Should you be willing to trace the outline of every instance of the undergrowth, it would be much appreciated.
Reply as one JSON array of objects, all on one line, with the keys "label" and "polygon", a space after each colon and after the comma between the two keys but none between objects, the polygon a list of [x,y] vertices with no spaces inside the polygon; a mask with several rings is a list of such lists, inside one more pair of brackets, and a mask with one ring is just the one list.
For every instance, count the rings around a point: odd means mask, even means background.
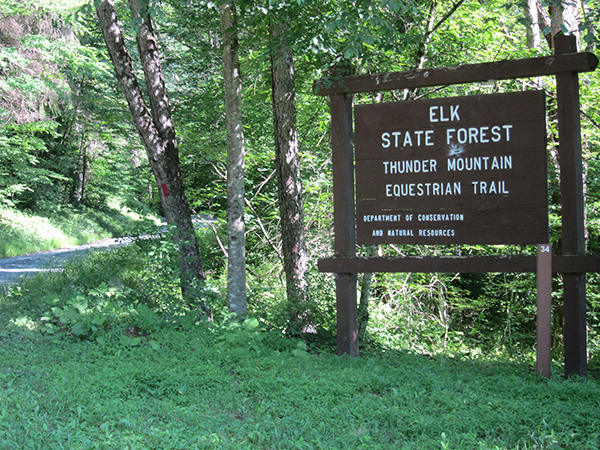
[{"label": "undergrowth", "polygon": [[11,449],[158,449],[468,449],[549,449],[569,448],[596,449],[600,444],[600,418],[598,414],[600,387],[594,380],[539,380],[524,363],[503,359],[442,356],[430,357],[400,351],[370,352],[357,359],[307,352],[304,343],[269,334],[252,320],[242,325],[197,323],[187,327],[181,323],[129,334],[128,329],[107,328],[98,340],[82,339],[75,334],[59,336],[27,331],[25,326],[3,324],[0,334],[0,448]]},{"label": "undergrowth", "polygon": [[[209,279],[201,290],[213,309],[212,321],[181,301],[176,273],[177,264],[168,239],[140,239],[137,244],[102,253],[91,253],[66,265],[64,271],[42,274],[23,280],[0,296],[0,448],[11,449],[411,449],[517,449],[600,448],[600,385],[596,378],[563,380],[558,362],[549,381],[535,377],[531,355],[510,358],[472,352],[450,352],[426,355],[379,345],[365,346],[360,358],[337,357],[334,353],[335,337],[324,333],[291,338],[274,325],[276,318],[255,308],[255,315],[240,323],[227,314],[217,272],[208,264]],[[212,245],[208,234],[200,236],[202,245]]]}]

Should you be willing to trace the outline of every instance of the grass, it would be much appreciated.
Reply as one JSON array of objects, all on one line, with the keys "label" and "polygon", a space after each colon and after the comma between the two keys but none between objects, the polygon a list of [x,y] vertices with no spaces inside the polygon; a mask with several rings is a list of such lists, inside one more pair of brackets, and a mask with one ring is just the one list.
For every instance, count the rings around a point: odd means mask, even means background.
[{"label": "grass", "polygon": [[360,358],[337,357],[328,345],[313,346],[300,339],[292,339],[252,318],[241,324],[224,320],[204,322],[176,299],[177,280],[161,280],[161,270],[173,263],[158,240],[151,250],[152,242],[143,241],[140,247],[132,246],[75,260],[61,273],[39,274],[0,294],[0,449],[508,449],[600,449],[600,384],[597,378],[562,380],[558,366],[550,380],[539,379],[533,372],[533,358],[526,356],[514,359],[460,354],[423,355],[397,349],[367,348]]},{"label": "grass", "polygon": [[455,448],[461,449],[570,448],[594,449],[600,447],[600,386],[594,381],[538,380],[524,364],[499,360],[440,357],[434,358],[399,352],[377,352],[355,359],[326,354],[294,356],[291,352],[223,345],[223,331],[203,325],[187,331],[165,330],[151,337],[160,347],[150,346],[146,337],[138,346],[126,346],[118,339],[105,343],[72,340],[14,331],[2,331],[0,354],[0,448],[7,449],[113,449],[424,449]]}]

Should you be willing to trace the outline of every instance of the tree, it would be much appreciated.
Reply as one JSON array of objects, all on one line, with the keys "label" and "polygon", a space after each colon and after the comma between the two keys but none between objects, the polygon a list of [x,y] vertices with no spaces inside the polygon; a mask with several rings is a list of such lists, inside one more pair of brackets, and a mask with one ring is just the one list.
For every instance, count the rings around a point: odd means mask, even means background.
[{"label": "tree", "polygon": [[142,140],[157,184],[163,210],[168,224],[176,225],[177,229],[174,239],[179,249],[179,258],[182,295],[191,302],[195,295],[195,280],[204,281],[205,276],[191,217],[190,209],[185,195],[179,159],[176,133],[173,123],[163,76],[158,49],[148,8],[139,0],[130,0],[130,7],[137,25],[137,44],[145,80],[150,108],[149,111],[136,77],[132,59],[124,44],[124,39],[112,0],[102,0],[96,4],[96,11],[107,48],[111,58],[119,85],[129,107],[134,125]]},{"label": "tree", "polygon": [[526,28],[527,44],[528,48],[540,48],[541,42],[541,37],[540,20],[538,8],[538,0],[527,0],[525,7]]},{"label": "tree", "polygon": [[244,184],[244,136],[242,118],[242,86],[238,51],[237,18],[235,2],[232,0],[220,5],[221,25],[223,44],[223,55],[227,140],[227,206],[228,240],[227,303],[230,312],[235,313],[239,318],[247,315],[246,283],[244,201],[245,197]]},{"label": "tree", "polygon": [[[554,48],[554,36],[559,33],[572,34],[577,37],[577,45],[579,49],[580,21],[580,16],[581,4],[580,0],[552,0],[546,3],[539,0],[529,0],[528,11],[532,11],[531,15],[535,18],[533,11],[534,4],[540,21],[540,26],[550,48]],[[544,9],[548,6],[548,10]]]},{"label": "tree", "polygon": [[277,22],[273,17],[270,23],[271,43],[271,72],[273,115],[276,158],[275,162],[277,175],[279,204],[281,223],[283,261],[286,282],[286,289],[290,326],[297,332],[302,331],[311,321],[310,314],[307,306],[308,298],[308,255],[306,250],[302,190],[302,185],[297,127],[293,53],[288,41],[289,26],[279,16]]}]

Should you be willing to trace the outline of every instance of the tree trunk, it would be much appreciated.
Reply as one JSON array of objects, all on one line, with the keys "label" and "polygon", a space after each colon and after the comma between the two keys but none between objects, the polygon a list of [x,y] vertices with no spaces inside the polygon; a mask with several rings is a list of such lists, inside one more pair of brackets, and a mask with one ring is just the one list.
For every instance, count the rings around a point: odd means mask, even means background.
[{"label": "tree trunk", "polygon": [[[551,2],[550,13],[552,23],[551,26],[552,39],[557,34],[561,33],[566,34],[571,34],[577,36],[577,49],[579,52],[579,27],[580,19],[579,12],[581,7],[580,0],[559,0]],[[554,48],[554,43],[551,47]]]},{"label": "tree trunk", "polygon": [[[79,140],[78,152],[75,158],[73,171],[72,175],[73,181],[71,196],[71,201],[78,205],[82,203],[84,196],[85,186],[87,182],[88,159],[87,150],[87,137],[80,123],[76,123],[74,126],[74,134]],[[78,114],[81,111],[75,110]]]},{"label": "tree trunk", "polygon": [[[364,273],[360,285],[360,299],[357,312],[358,322],[358,332],[359,340],[362,341],[366,338],[366,331],[370,317],[368,307],[369,305],[370,295],[373,273]],[[377,256],[381,257],[382,256],[379,245],[369,245],[366,250],[366,254],[367,258],[371,258]]]},{"label": "tree trunk", "polygon": [[281,222],[283,262],[286,281],[286,289],[289,311],[290,328],[295,332],[303,332],[311,323],[311,319],[308,304],[308,256],[306,251],[299,149],[297,129],[293,55],[286,39],[289,27],[282,22],[271,22],[270,27],[272,41],[271,62],[273,115],[279,203]]},{"label": "tree trunk", "polygon": [[525,6],[525,14],[527,22],[527,46],[530,48],[539,49],[541,46],[541,38],[540,21],[538,9],[538,0],[527,0],[527,4]]},{"label": "tree trunk", "polygon": [[238,48],[237,20],[235,3],[231,1],[220,5],[221,24],[223,43],[223,55],[225,98],[227,138],[227,208],[228,230],[228,253],[227,302],[229,311],[240,317],[247,316],[246,275],[245,257],[244,184],[244,170],[245,162],[244,139],[242,116],[242,86],[239,61]]},{"label": "tree trunk", "polygon": [[80,139],[78,158],[76,167],[75,182],[74,200],[76,204],[81,204],[84,199],[85,187],[87,183],[88,159],[86,138],[85,134],[81,134]]},{"label": "tree trunk", "polygon": [[137,0],[130,0],[130,6],[134,15],[138,17],[137,43],[145,78],[151,113],[148,109],[134,71],[132,60],[126,48],[112,0],[100,0],[96,9],[100,25],[115,71],[117,80],[130,109],[134,125],[142,140],[156,181],[167,223],[176,225],[177,232],[174,238],[179,250],[182,294],[193,307],[192,302],[196,296],[194,285],[195,280],[203,281],[205,277],[199,253],[199,249],[192,222],[190,209],[185,195],[179,160],[176,136],[161,68],[158,50],[150,18],[148,14],[142,10],[141,3]]},{"label": "tree trunk", "polygon": [[[546,10],[541,0],[527,0],[536,3],[537,10],[541,30],[544,31],[546,39],[550,48],[554,50],[554,36],[559,33],[572,34],[577,37],[578,52],[579,51],[580,19],[580,13],[581,5],[580,0],[557,0],[551,1],[548,10]],[[551,30],[548,34],[545,30]]]}]

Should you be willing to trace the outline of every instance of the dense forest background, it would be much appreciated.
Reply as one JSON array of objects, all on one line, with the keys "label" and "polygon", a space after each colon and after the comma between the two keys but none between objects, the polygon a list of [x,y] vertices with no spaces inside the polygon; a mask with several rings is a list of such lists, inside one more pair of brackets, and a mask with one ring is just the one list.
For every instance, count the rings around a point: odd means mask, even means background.
[{"label": "dense forest background", "polygon": [[[317,337],[326,343],[335,332],[335,292],[333,276],[316,272],[317,258],[332,254],[331,149],[327,99],[312,94],[313,80],[327,77],[336,66],[362,74],[495,61],[552,54],[552,34],[560,31],[577,35],[582,51],[595,51],[600,12],[599,1],[555,2],[480,0],[299,1],[295,2],[239,2],[237,11],[245,157],[245,256],[248,313],[266,326],[289,330],[289,292],[286,287],[277,182],[272,93],[272,56],[282,45],[281,37],[274,35],[272,23],[285,23],[286,44],[292,50],[306,248],[308,256],[306,318]],[[159,189],[119,85],[92,4],[67,0],[56,1],[4,0],[0,6],[0,236],[0,256],[4,257],[68,243],[151,231],[162,214]],[[206,278],[201,292],[217,320],[227,316],[227,143],[220,4],[201,0],[167,0],[145,4],[154,25],[179,145],[179,156],[187,196],[193,214],[207,214],[218,220],[211,226],[197,231]],[[509,353],[532,351],[535,341],[535,276],[527,274],[363,274],[359,277],[361,337],[363,343],[404,347],[429,352],[445,349]],[[560,195],[556,160],[555,87],[552,77],[356,96],[355,103],[510,91],[543,88],[547,94],[551,241],[556,251],[560,250]],[[598,72],[580,75],[588,253],[600,253],[600,86]],[[167,240],[155,245],[139,244],[151,261],[146,269],[122,277],[113,287],[164,312],[188,307],[181,302],[174,250]],[[436,247],[392,246],[361,248],[364,255],[535,253],[534,246],[466,246]],[[588,321],[591,358],[600,358],[600,281],[597,273],[588,276]],[[135,42],[136,17],[126,3],[115,3],[136,70],[142,73]],[[553,345],[557,357],[562,351],[561,278],[554,278]],[[85,295],[97,286],[85,286]]]}]

